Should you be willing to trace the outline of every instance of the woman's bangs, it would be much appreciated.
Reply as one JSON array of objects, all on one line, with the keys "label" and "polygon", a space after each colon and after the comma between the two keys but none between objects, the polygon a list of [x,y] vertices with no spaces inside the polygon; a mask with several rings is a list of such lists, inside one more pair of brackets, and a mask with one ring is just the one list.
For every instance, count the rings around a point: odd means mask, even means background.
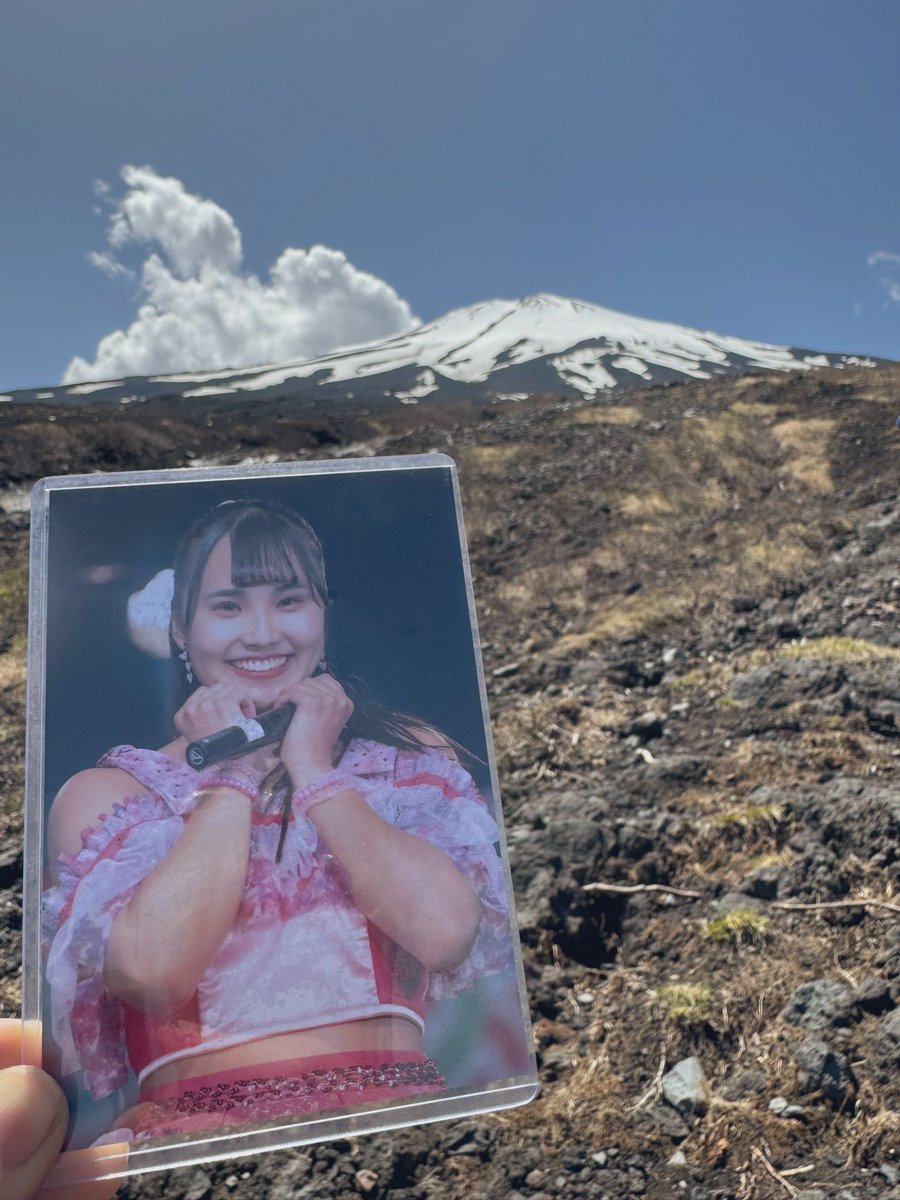
[{"label": "woman's bangs", "polygon": [[304,557],[285,535],[285,531],[273,529],[270,522],[249,515],[231,532],[232,584],[236,587],[246,587],[268,584],[294,584],[306,573],[303,561]]}]

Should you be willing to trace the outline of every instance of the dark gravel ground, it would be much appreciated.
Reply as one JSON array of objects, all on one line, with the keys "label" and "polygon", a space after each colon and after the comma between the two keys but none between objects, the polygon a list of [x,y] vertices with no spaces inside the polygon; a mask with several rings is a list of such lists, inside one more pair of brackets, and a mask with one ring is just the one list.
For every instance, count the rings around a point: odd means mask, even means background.
[{"label": "dark gravel ground", "polygon": [[[19,489],[39,475],[71,470],[184,466],[194,462],[444,450],[459,462],[542,1088],[539,1099],[524,1109],[133,1179],[120,1192],[130,1200],[293,1200],[297,1197],[575,1197],[868,1199],[900,1195],[900,598],[898,473],[900,366],[678,385],[629,393],[620,404],[579,405],[546,397],[520,403],[295,416],[286,405],[192,407],[172,401],[129,411],[74,409],[56,414],[3,405],[0,492],[0,815],[0,943],[3,1005],[12,1013],[18,1004],[26,527]],[[674,1102],[666,1072],[695,1057],[706,1082],[695,1104]]]}]

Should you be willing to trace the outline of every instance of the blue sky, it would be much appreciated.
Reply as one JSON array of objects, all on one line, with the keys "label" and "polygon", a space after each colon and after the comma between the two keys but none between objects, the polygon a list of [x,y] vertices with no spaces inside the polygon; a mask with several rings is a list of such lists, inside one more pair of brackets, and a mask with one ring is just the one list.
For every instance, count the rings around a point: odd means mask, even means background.
[{"label": "blue sky", "polygon": [[[227,272],[226,322],[237,362],[266,359],[284,346],[287,326],[305,330],[286,357],[318,350],[329,329],[339,342],[489,298],[550,291],[639,315],[780,343],[900,358],[900,7],[895,0],[358,0],[161,0],[139,5],[113,0],[31,0],[5,6],[0,21],[5,66],[0,81],[4,160],[0,249],[0,390],[56,383],[74,358],[93,364],[101,338],[132,325],[141,303],[160,306],[175,288],[181,309],[178,337],[162,338],[155,310],[153,370],[177,370],[195,353],[226,353],[184,322],[185,297],[194,289],[201,309]],[[177,239],[186,238],[190,257],[219,229],[229,254],[192,274]],[[120,172],[127,164],[154,168],[130,187],[132,199],[159,200],[154,216],[135,217]],[[285,251],[319,245],[341,254],[288,255],[288,283],[276,297],[268,271]],[[339,284],[320,305],[314,285],[323,268]],[[165,269],[153,288],[142,271],[153,254]],[[112,250],[106,239],[115,216],[128,227]],[[241,332],[240,309],[249,296],[254,329]],[[158,187],[157,178],[181,181],[181,193]],[[91,251],[106,253],[106,271],[87,260]],[[93,192],[96,179],[110,185],[104,198]]]}]

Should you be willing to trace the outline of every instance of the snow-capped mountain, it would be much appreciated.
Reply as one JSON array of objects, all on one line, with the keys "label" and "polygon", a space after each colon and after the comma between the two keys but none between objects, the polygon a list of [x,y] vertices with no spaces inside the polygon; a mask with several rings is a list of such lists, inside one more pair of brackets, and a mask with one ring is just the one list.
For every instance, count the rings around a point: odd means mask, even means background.
[{"label": "snow-capped mountain", "polygon": [[540,293],[522,300],[493,300],[453,311],[402,336],[341,349],[306,360],[233,370],[151,376],[13,392],[8,398],[18,402],[38,401],[59,403],[138,400],[161,396],[181,396],[185,401],[203,397],[293,397],[317,404],[346,401],[373,404],[395,401],[406,403],[464,397],[505,398],[541,393],[562,393],[593,399],[611,391],[670,380],[739,374],[751,369],[782,370],[862,364],[862,358],[771,345],[631,316],[583,302]]}]

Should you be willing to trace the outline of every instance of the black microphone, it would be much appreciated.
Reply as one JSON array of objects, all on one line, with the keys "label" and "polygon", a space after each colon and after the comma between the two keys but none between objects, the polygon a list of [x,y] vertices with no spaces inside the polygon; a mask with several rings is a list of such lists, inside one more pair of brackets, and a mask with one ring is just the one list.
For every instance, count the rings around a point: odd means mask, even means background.
[{"label": "black microphone", "polygon": [[265,746],[279,742],[283,739],[295,711],[295,703],[289,703],[254,717],[244,717],[231,726],[190,743],[186,750],[186,761],[197,771],[222,761],[243,756]]}]

